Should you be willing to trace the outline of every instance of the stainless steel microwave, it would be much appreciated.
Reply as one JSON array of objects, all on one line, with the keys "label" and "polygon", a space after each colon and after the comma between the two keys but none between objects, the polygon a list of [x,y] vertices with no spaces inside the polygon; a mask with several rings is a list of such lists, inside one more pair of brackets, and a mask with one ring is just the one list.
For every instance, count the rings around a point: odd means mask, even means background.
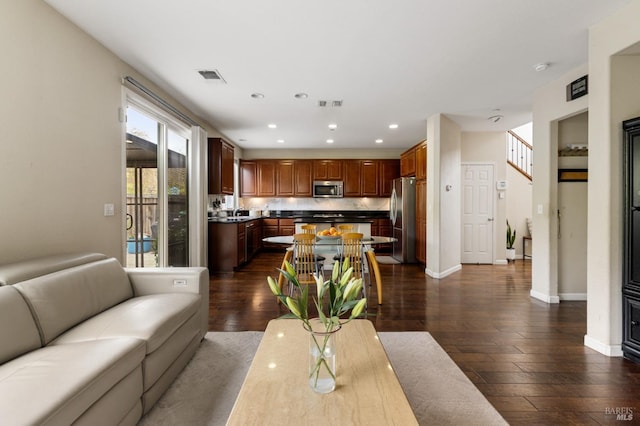
[{"label": "stainless steel microwave", "polygon": [[343,181],[313,181],[313,197],[320,198],[339,198],[343,197]]}]

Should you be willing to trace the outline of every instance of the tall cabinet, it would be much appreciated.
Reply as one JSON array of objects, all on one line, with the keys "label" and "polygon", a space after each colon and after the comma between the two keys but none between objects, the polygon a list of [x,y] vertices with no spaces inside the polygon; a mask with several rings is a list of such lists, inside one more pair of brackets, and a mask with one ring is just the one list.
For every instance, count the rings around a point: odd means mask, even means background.
[{"label": "tall cabinet", "polygon": [[640,363],[640,117],[623,122],[624,138],[624,230],[623,281],[622,286],[623,298],[623,335],[622,348],[624,357]]}]

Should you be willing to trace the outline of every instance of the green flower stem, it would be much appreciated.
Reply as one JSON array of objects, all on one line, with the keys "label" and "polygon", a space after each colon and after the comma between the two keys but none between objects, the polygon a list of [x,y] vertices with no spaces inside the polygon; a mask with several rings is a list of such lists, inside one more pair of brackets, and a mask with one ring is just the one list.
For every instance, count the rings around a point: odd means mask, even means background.
[{"label": "green flower stem", "polygon": [[[335,374],[331,369],[325,358],[325,350],[329,340],[333,332],[327,330],[324,335],[323,342],[321,347],[316,338],[315,333],[311,332],[313,340],[319,352],[318,358],[315,365],[314,369],[310,372],[309,377],[310,378],[315,374],[314,386],[317,386],[317,382],[319,379],[320,369],[323,364],[331,376],[334,381],[336,380]],[[308,321],[306,322],[310,329],[311,329],[310,325]]]}]

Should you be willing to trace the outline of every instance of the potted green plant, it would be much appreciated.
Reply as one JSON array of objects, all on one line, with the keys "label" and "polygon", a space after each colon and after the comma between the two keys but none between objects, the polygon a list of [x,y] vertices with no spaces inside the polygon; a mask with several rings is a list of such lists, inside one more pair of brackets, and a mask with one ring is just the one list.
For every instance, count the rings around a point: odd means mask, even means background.
[{"label": "potted green plant", "polygon": [[506,256],[507,260],[515,260],[516,255],[516,251],[514,247],[516,236],[516,230],[511,228],[511,227],[507,219],[506,243]]}]

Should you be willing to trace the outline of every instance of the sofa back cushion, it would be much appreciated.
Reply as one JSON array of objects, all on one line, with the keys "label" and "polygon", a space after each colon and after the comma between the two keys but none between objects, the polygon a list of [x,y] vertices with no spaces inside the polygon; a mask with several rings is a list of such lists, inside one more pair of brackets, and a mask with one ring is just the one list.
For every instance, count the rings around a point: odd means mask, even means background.
[{"label": "sofa back cushion", "polygon": [[38,329],[29,308],[23,298],[17,290],[10,286],[0,287],[0,364],[10,360],[41,346],[41,341]]},{"label": "sofa back cushion", "polygon": [[47,344],[61,334],[79,323],[119,303],[133,297],[133,291],[128,278],[124,270],[116,259],[112,258],[77,266],[25,281],[14,285],[21,293],[29,306],[38,327],[43,345]]},{"label": "sofa back cushion", "polygon": [[5,285],[10,285],[40,276],[79,265],[108,258],[104,254],[96,253],[65,253],[21,261],[9,264],[0,265],[0,286]]}]

